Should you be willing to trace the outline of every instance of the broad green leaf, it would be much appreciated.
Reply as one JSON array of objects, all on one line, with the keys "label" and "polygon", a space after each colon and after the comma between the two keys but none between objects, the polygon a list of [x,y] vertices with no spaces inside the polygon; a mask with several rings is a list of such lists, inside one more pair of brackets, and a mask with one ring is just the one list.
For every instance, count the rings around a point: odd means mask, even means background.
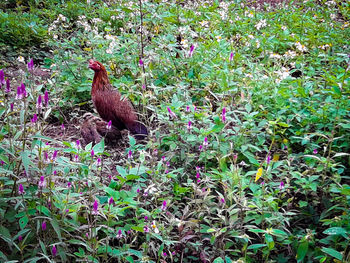
[{"label": "broad green leaf", "polygon": [[249,246],[248,245],[247,249],[257,249],[268,246],[265,244],[254,244]]},{"label": "broad green leaf", "polygon": [[213,263],[225,263],[225,261],[220,257],[216,257],[218,258],[214,259]]},{"label": "broad green leaf", "polygon": [[308,251],[308,247],[309,243],[307,241],[303,241],[305,242],[300,243],[297,250],[297,258],[298,262],[302,261],[307,253]]},{"label": "broad green leaf", "polygon": [[324,248],[320,249],[325,253],[339,260],[342,260],[343,259],[343,255],[339,252],[331,248],[322,247]]},{"label": "broad green leaf", "polygon": [[344,228],[338,227],[332,227],[330,228],[329,228],[322,232],[325,234],[330,235],[340,235],[347,234],[347,232]]},{"label": "broad green leaf", "polygon": [[24,229],[27,224],[29,220],[27,216],[23,216],[25,217],[20,218],[19,223],[21,229]]}]

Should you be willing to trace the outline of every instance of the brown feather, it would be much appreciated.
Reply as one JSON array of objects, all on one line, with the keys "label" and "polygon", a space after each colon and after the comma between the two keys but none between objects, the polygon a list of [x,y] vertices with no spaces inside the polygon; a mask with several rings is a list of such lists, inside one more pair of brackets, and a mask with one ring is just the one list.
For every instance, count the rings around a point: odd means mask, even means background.
[{"label": "brown feather", "polygon": [[107,72],[103,65],[99,61],[89,60],[89,67],[95,72],[93,80],[91,94],[92,100],[97,111],[103,120],[107,121],[112,121],[113,126],[115,126],[119,130],[127,129],[138,139],[142,139],[146,137],[148,133],[147,128],[143,124],[138,121],[137,115],[131,103],[128,99],[124,97],[116,90],[115,91],[113,87],[110,83]]},{"label": "brown feather", "polygon": [[121,137],[120,131],[116,128],[112,126],[110,129],[107,129],[107,122],[106,122],[100,118],[90,113],[86,113],[83,117],[84,120],[81,126],[81,134],[84,140],[85,144],[87,144],[91,142],[94,144],[99,143],[103,136],[104,138],[105,136],[106,144],[115,144]]}]

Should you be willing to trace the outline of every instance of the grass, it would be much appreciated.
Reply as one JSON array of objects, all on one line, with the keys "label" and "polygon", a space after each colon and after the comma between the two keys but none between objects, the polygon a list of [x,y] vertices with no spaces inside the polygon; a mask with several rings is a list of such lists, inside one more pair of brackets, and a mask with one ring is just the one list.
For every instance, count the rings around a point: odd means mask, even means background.
[{"label": "grass", "polygon": [[[1,19],[7,18],[0,28],[0,45],[3,56],[1,69],[5,75],[1,90],[0,169],[0,232],[1,260],[15,262],[87,262],[348,262],[350,258],[349,235],[349,168],[350,164],[349,79],[350,75],[349,18],[349,4],[342,1],[309,1],[281,6],[255,8],[242,2],[188,1],[91,2],[73,1],[58,2],[52,0],[42,4],[34,0],[14,7],[11,1],[2,4]],[[85,111],[93,111],[90,94],[93,72],[86,67],[91,56],[106,65],[112,84],[131,100],[150,132],[147,142],[142,145],[126,134],[116,147],[106,146],[103,140],[95,145],[82,143],[78,123]],[[28,68],[26,62],[34,58],[35,69]],[[51,74],[47,79],[39,74],[43,69]],[[10,81],[10,90],[6,86],[6,80]]]}]

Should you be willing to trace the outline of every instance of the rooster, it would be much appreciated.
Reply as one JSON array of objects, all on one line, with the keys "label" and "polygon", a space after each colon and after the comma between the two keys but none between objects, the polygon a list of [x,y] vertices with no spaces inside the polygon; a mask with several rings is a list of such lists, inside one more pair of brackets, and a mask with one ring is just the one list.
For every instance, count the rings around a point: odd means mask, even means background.
[{"label": "rooster", "polygon": [[100,62],[90,59],[89,62],[89,68],[94,71],[94,75],[91,93],[92,100],[95,107],[101,118],[107,122],[112,121],[113,126],[119,130],[128,129],[132,135],[133,134],[136,139],[143,139],[147,137],[148,133],[146,126],[138,121],[138,117],[130,101],[124,97],[117,91],[113,87],[110,83],[106,69]]},{"label": "rooster", "polygon": [[114,145],[117,141],[117,140],[121,138],[121,134],[119,130],[112,126],[111,127],[107,127],[108,123],[103,120],[99,117],[95,116],[91,113],[85,113],[83,116],[83,122],[81,125],[80,131],[85,143],[88,144],[91,142],[94,144],[100,142],[101,138],[104,136],[107,144],[112,144]]}]

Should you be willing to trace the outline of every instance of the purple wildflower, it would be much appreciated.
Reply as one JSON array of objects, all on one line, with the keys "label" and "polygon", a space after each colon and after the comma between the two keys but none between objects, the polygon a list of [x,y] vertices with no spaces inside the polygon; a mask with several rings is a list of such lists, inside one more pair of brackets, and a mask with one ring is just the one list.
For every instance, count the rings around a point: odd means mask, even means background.
[{"label": "purple wildflower", "polygon": [[32,123],[36,123],[38,119],[37,114],[34,114],[32,119],[31,120]]},{"label": "purple wildflower", "polygon": [[145,90],[146,89],[146,85],[144,83],[142,86],[142,90]]},{"label": "purple wildflower", "polygon": [[208,139],[206,136],[204,139],[203,146],[206,147],[208,146]]},{"label": "purple wildflower", "polygon": [[279,186],[280,191],[281,190],[284,189],[284,184],[282,180]]},{"label": "purple wildflower", "polygon": [[55,245],[53,245],[52,250],[52,254],[54,258],[57,254],[57,250]]},{"label": "purple wildflower", "polygon": [[266,163],[267,161],[267,164],[270,164],[271,160],[271,156],[269,154],[267,157]]},{"label": "purple wildflower", "polygon": [[115,203],[114,199],[112,198],[114,197],[110,197],[109,201],[108,202],[109,205],[111,205]]},{"label": "purple wildflower", "polygon": [[101,158],[97,158],[96,165],[99,166],[101,165]]},{"label": "purple wildflower", "polygon": [[44,102],[45,106],[48,106],[49,99],[49,95],[47,90],[45,90],[44,97]]},{"label": "purple wildflower", "polygon": [[315,148],[313,151],[313,154],[317,154],[318,152],[317,148],[316,150]]},{"label": "purple wildflower", "polygon": [[119,239],[123,237],[123,235],[121,229],[119,229],[117,233],[117,236],[115,236]]},{"label": "purple wildflower", "polygon": [[189,121],[187,127],[187,128],[189,132],[192,128],[192,123],[193,122]]},{"label": "purple wildflower", "polygon": [[25,83],[21,83],[20,87],[22,96],[25,97],[27,96],[26,88],[24,84]]},{"label": "purple wildflower", "polygon": [[75,155],[74,157],[74,161],[77,162],[79,161],[79,155]]},{"label": "purple wildflower", "polygon": [[34,63],[32,58],[27,64],[28,71],[33,71],[34,69]]},{"label": "purple wildflower", "polygon": [[145,233],[148,233],[150,231],[148,226],[146,224],[143,229]]},{"label": "purple wildflower", "polygon": [[224,198],[220,198],[220,203],[225,204],[225,199]]},{"label": "purple wildflower", "polygon": [[5,84],[5,75],[3,70],[0,70],[0,83],[1,85]]},{"label": "purple wildflower", "polygon": [[186,106],[186,112],[190,112],[190,106]]},{"label": "purple wildflower", "polygon": [[165,252],[162,253],[163,257],[167,257],[167,253]]},{"label": "purple wildflower", "polygon": [[64,123],[62,123],[61,126],[61,130],[64,131],[65,129]]},{"label": "purple wildflower", "polygon": [[106,128],[109,130],[110,130],[112,125],[112,121],[110,120],[107,124]]},{"label": "purple wildflower", "polygon": [[45,178],[44,176],[41,176],[38,184],[39,188],[41,188],[41,189],[45,187],[46,187],[46,183]]},{"label": "purple wildflower", "polygon": [[24,188],[22,184],[19,184],[19,186],[18,191],[20,195],[22,195],[26,192],[24,192]]},{"label": "purple wildflower", "polygon": [[98,204],[97,200],[95,200],[93,206],[93,214],[97,215],[98,213]]},{"label": "purple wildflower", "polygon": [[167,202],[164,200],[162,204],[161,210],[165,211],[167,208]]},{"label": "purple wildflower", "polygon": [[202,151],[203,149],[203,145],[200,145],[199,147],[199,151]]},{"label": "purple wildflower", "polygon": [[10,82],[9,78],[7,78],[6,83],[6,88],[5,92],[8,93],[11,91]]},{"label": "purple wildflower", "polygon": [[193,56],[193,51],[194,53],[195,46],[192,44],[190,48],[188,56],[191,57]]},{"label": "purple wildflower", "polygon": [[45,231],[47,227],[46,221],[43,221],[41,226],[43,231]]},{"label": "purple wildflower", "polygon": [[72,187],[72,183],[70,182],[68,182],[67,185],[68,188],[71,188]]},{"label": "purple wildflower", "polygon": [[52,156],[52,160],[51,158],[52,162],[55,162],[57,158],[58,151],[56,150],[55,150]]},{"label": "purple wildflower", "polygon": [[93,158],[95,154],[93,148],[91,151],[91,157]]},{"label": "purple wildflower", "polygon": [[130,149],[128,152],[128,159],[132,159],[132,151]]},{"label": "purple wildflower", "polygon": [[19,100],[23,98],[22,90],[20,86],[17,87],[16,99]]},{"label": "purple wildflower", "polygon": [[137,193],[140,193],[140,189],[138,187],[137,189]]},{"label": "purple wildflower", "polygon": [[139,59],[139,66],[142,67],[144,66],[143,60],[141,59]]},{"label": "purple wildflower", "polygon": [[175,118],[177,117],[175,113],[169,108],[171,107],[167,107],[168,112],[170,116],[170,117]]},{"label": "purple wildflower", "polygon": [[144,216],[144,220],[147,221],[148,220],[148,216]]},{"label": "purple wildflower", "polygon": [[233,55],[234,55],[232,51],[230,54],[229,61],[232,61],[233,59]]},{"label": "purple wildflower", "polygon": [[19,237],[18,235],[18,240],[21,242],[23,239],[24,238],[20,235]]},{"label": "purple wildflower", "polygon": [[225,122],[226,120],[226,110],[225,106],[222,110],[222,121]]},{"label": "purple wildflower", "polygon": [[76,145],[78,149],[80,148],[81,144],[80,145],[80,140],[76,140]]}]

